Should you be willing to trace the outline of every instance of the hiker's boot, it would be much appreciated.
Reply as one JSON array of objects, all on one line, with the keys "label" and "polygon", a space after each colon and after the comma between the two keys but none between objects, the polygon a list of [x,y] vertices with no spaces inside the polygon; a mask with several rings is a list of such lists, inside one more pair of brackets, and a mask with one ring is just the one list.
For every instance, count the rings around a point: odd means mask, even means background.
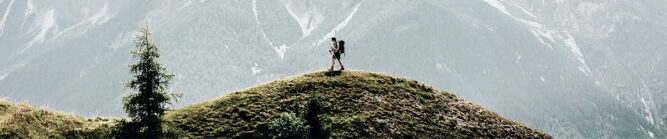
[{"label": "hiker's boot", "polygon": [[340,68],[341,71],[345,69],[341,64],[341,70]]},{"label": "hiker's boot", "polygon": [[334,66],[332,66],[327,70],[332,71],[333,70]]}]

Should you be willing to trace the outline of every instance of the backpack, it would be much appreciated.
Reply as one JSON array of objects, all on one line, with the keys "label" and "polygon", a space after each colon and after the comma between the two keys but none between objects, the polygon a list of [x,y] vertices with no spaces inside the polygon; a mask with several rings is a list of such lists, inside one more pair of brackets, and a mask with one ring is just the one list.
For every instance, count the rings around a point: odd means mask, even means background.
[{"label": "backpack", "polygon": [[345,53],[345,46],[344,48],[345,41],[341,40],[339,43],[339,49],[340,53]]}]

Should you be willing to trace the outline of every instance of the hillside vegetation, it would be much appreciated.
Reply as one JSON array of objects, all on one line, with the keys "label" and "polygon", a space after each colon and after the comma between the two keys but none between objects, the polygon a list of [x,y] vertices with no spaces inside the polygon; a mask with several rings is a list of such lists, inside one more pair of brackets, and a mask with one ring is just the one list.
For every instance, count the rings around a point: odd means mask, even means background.
[{"label": "hillside vegetation", "polygon": [[323,126],[335,138],[377,137],[414,138],[448,137],[463,138],[479,137],[490,138],[508,137],[525,138],[552,138],[549,135],[516,122],[505,118],[474,103],[459,98],[454,94],[434,89],[427,85],[415,81],[382,74],[357,71],[336,71],[332,72],[316,72],[286,78],[225,95],[225,96],[168,112],[164,119],[170,121],[169,125],[182,130],[190,137],[271,137],[272,135],[268,128],[271,121],[280,113],[287,112],[304,113],[308,99],[313,95],[321,97],[323,105],[322,114],[317,116]]},{"label": "hillside vegetation", "polygon": [[79,116],[39,109],[27,104],[14,104],[4,100],[0,100],[0,138],[106,138],[111,136],[111,132],[116,119],[95,118],[87,119]]},{"label": "hillside vegetation", "polygon": [[[358,71],[334,71],[309,73],[281,79],[225,95],[221,97],[169,111],[163,117],[166,122],[163,126],[174,131],[181,137],[196,138],[222,137],[227,138],[273,138],[277,136],[290,137],[312,137],[317,134],[338,138],[546,138],[551,138],[551,136],[517,122],[507,119],[472,102],[461,99],[454,94],[434,89],[427,85],[415,81],[383,74]],[[3,100],[0,103],[0,138],[113,138],[119,119],[94,118],[88,119],[78,116],[35,108],[27,104],[13,104]],[[303,135],[296,135],[277,133],[277,129],[281,132],[288,131]]]}]

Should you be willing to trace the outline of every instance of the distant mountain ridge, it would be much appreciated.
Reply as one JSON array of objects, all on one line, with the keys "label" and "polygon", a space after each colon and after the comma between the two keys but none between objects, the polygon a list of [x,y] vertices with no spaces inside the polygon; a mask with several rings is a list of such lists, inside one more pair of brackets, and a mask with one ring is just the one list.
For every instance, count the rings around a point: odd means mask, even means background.
[{"label": "distant mountain ridge", "polygon": [[118,99],[128,91],[120,84],[130,79],[126,66],[131,62],[129,52],[132,47],[132,37],[140,23],[151,22],[155,40],[163,51],[161,61],[176,75],[170,91],[187,93],[176,107],[193,104],[274,79],[317,70],[329,66],[330,55],[326,50],[331,44],[326,40],[333,36],[346,40],[348,52],[343,61],[346,67],[406,77],[457,93],[459,97],[472,101],[504,116],[549,133],[557,138],[665,138],[667,134],[667,57],[667,7],[667,1],[621,1],[599,0],[575,1],[495,0],[408,0],[404,1],[364,0],[309,1],[289,0],[237,0],[228,1],[194,0],[168,1],[106,0],[0,0],[0,96],[14,102],[27,101],[32,104],[87,117],[101,116],[114,117],[126,116]]}]

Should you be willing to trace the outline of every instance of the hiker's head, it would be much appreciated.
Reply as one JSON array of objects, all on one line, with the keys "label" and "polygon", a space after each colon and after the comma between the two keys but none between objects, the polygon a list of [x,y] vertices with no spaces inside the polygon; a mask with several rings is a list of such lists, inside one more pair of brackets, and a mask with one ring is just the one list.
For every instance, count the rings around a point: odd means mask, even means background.
[{"label": "hiker's head", "polygon": [[339,43],[339,45],[344,46],[345,42],[342,40],[340,40]]},{"label": "hiker's head", "polygon": [[330,39],[334,42],[336,42],[336,39],[337,38],[333,37]]}]

